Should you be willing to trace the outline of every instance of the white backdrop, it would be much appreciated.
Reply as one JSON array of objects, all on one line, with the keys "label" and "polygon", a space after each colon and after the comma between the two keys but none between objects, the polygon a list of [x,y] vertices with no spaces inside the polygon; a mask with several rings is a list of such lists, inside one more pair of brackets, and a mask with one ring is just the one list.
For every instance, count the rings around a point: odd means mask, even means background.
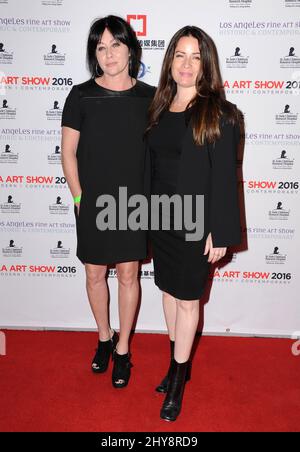
[{"label": "white backdrop", "polygon": [[[156,86],[164,52],[172,35],[181,27],[188,24],[197,25],[209,33],[216,42],[228,100],[235,102],[245,114],[246,130],[243,170],[239,161],[241,199],[245,200],[244,244],[228,263],[215,271],[212,286],[204,312],[204,333],[215,333],[289,336],[300,329],[299,285],[297,260],[299,217],[299,170],[300,0],[188,0],[181,4],[171,0],[144,2],[133,0],[84,0],[0,0],[0,281],[1,285],[0,327],[95,328],[85,291],[84,269],[75,256],[75,228],[72,200],[63,176],[60,161],[60,121],[63,104],[71,86],[89,78],[85,63],[86,41],[90,24],[96,18],[109,14],[116,14],[128,19],[136,30],[143,48],[143,66],[139,77],[144,81]],[[154,285],[152,262],[142,266],[142,301],[137,324],[137,330],[165,331],[160,293]],[[117,327],[117,282],[112,269],[110,278],[112,327]]]}]

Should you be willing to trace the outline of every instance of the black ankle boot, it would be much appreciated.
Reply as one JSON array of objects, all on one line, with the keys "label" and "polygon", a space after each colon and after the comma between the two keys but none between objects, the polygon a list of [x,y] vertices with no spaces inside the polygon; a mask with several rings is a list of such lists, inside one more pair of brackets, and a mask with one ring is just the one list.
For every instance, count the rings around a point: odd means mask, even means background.
[{"label": "black ankle boot", "polygon": [[115,331],[112,337],[112,338],[107,341],[98,341],[98,348],[96,349],[96,353],[93,359],[92,364],[92,371],[95,373],[102,373],[106,371],[108,367],[110,357],[118,341],[118,335]]},{"label": "black ankle boot", "polygon": [[115,388],[123,388],[128,384],[131,373],[131,369],[132,365],[130,361],[130,357],[131,357],[130,353],[125,354],[120,356],[115,349],[113,353],[113,358],[114,364],[112,374],[112,383]]},{"label": "black ankle boot", "polygon": [[186,378],[186,374],[188,365],[188,361],[184,363],[178,363],[173,358],[171,366],[170,379],[169,381],[167,393],[161,409],[160,416],[163,419],[169,421],[175,421],[180,413]]},{"label": "black ankle boot", "polygon": [[167,374],[163,379],[159,385],[157,386],[155,390],[160,393],[166,393],[170,374],[171,370],[171,364],[174,357],[174,355],[175,341],[170,340],[170,356],[171,354],[169,368]]},{"label": "black ankle boot", "polygon": [[[171,369],[172,361],[174,358],[174,354],[175,342],[171,340],[170,341],[170,348],[171,356],[169,368],[167,374],[163,379],[160,384],[160,385],[157,386],[155,390],[160,393],[165,393],[167,392],[170,375]],[[191,376],[191,363],[189,360],[186,375],[186,382],[190,380]]]}]

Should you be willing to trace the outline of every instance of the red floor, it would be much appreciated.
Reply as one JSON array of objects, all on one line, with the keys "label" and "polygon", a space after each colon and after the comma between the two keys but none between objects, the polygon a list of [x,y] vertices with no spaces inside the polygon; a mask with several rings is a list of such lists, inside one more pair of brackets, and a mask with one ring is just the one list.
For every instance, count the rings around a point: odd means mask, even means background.
[{"label": "red floor", "polygon": [[294,341],[285,339],[204,337],[200,341],[193,361],[192,378],[186,387],[182,412],[175,424],[160,420],[159,413],[164,396],[154,392],[154,388],[164,374],[168,365],[169,353],[168,339],[165,335],[135,334],[131,345],[133,368],[130,383],[126,389],[116,390],[111,385],[111,364],[106,374],[96,375],[90,371],[90,364],[97,341],[97,333],[69,332],[5,331],[7,344],[6,356],[0,356],[0,382],[1,398],[0,431],[140,431],[171,432],[182,431],[300,431],[300,356],[292,355],[291,348]]}]

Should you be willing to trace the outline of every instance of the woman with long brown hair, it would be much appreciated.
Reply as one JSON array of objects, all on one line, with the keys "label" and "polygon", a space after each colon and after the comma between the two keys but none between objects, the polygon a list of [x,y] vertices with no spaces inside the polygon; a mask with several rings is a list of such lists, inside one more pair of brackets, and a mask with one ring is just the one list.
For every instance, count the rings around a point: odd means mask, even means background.
[{"label": "woman with long brown hair", "polygon": [[171,40],[164,59],[158,88],[150,108],[150,120],[147,132],[148,147],[152,164],[151,193],[157,195],[191,195],[194,203],[190,213],[194,215],[197,204],[196,195],[203,195],[204,199],[203,219],[204,231],[202,239],[187,241],[184,229],[177,231],[174,211],[162,212],[159,220],[166,220],[166,215],[170,223],[170,230],[151,230],[151,237],[156,285],[163,291],[163,307],[170,340],[171,358],[168,373],[156,390],[166,395],[161,411],[161,418],[173,422],[180,413],[185,382],[189,379],[190,367],[190,355],[199,320],[199,298],[202,296],[209,272],[209,267],[225,255],[227,247],[240,243],[240,228],[236,168],[236,152],[239,139],[239,114],[236,106],[225,100],[218,60],[217,50],[211,38],[202,30],[194,26],[186,26],[178,31]]}]

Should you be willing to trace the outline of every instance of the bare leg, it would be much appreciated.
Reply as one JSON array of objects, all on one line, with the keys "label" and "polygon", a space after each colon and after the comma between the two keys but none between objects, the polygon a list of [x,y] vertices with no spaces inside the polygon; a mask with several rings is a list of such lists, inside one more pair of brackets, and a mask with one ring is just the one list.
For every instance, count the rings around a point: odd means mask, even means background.
[{"label": "bare leg", "polygon": [[188,376],[189,360],[192,347],[194,340],[199,318],[199,301],[195,300],[189,301],[176,299],[175,343],[174,359],[171,363],[167,376],[163,381],[161,386],[165,390],[159,392],[166,392],[166,396],[162,406],[160,415],[162,419],[170,421],[175,421],[180,413],[184,388]]},{"label": "bare leg", "polygon": [[139,292],[138,271],[138,261],[131,262],[122,263],[116,264],[119,286],[118,290],[119,300],[119,308],[120,330],[119,342],[117,345],[117,351],[120,355],[128,353],[128,343],[137,307]]},{"label": "bare leg", "polygon": [[175,360],[179,363],[183,363],[189,360],[192,347],[197,329],[199,318],[199,300],[194,300],[190,301],[184,300],[177,300],[176,304],[177,304],[176,322],[175,329]]},{"label": "bare leg", "polygon": [[176,316],[177,308],[176,303],[176,299],[172,296],[169,294],[165,292],[163,292],[163,304],[164,314],[168,330],[169,336],[170,341],[175,341],[175,332]]},{"label": "bare leg", "polygon": [[99,334],[99,340],[104,341],[110,339],[113,333],[109,326],[108,317],[108,290],[106,278],[107,265],[101,265],[85,264],[86,276],[86,287],[89,300],[92,311],[98,328]]}]

